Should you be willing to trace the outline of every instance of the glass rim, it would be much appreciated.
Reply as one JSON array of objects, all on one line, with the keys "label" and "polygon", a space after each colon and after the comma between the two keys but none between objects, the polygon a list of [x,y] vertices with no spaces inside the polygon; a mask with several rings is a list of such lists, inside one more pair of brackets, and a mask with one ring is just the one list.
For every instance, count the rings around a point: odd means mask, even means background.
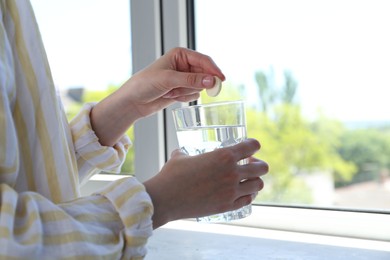
[{"label": "glass rim", "polygon": [[217,106],[233,104],[243,104],[245,103],[244,100],[234,100],[232,101],[219,101],[210,103],[191,105],[185,106],[172,109],[173,113],[175,111],[186,109],[206,108],[209,107],[213,106]]}]

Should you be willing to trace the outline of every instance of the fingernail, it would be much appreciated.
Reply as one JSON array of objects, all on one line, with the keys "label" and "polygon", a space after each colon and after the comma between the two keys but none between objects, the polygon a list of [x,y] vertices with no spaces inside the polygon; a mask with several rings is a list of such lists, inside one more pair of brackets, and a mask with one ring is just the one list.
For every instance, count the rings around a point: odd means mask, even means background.
[{"label": "fingernail", "polygon": [[203,86],[208,87],[213,86],[214,84],[214,78],[211,76],[207,76],[203,78],[202,82]]}]

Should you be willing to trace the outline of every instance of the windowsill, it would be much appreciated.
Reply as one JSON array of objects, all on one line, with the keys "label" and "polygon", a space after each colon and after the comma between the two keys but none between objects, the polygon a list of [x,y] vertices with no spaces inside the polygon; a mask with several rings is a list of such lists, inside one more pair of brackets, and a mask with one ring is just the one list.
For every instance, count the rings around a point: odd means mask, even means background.
[{"label": "windowsill", "polygon": [[[198,260],[207,259],[333,259],[390,259],[390,215],[359,212],[342,212],[327,210],[300,209],[266,206],[252,206],[252,215],[244,219],[226,224],[208,224],[200,223],[190,220],[183,220],[171,222],[156,230],[148,243],[148,254],[146,259],[194,259]],[[127,176],[124,175],[114,175],[100,174],[92,177],[82,188],[82,195],[88,195],[113,181]]]},{"label": "windowsill", "polygon": [[240,259],[244,260],[249,259],[343,259],[390,259],[390,242],[359,239],[281,231],[271,230],[266,229],[218,224],[207,224],[186,220],[172,222],[154,231],[154,235],[150,238],[147,246],[148,252],[146,259],[150,260],[155,259],[163,260],[168,259]]}]

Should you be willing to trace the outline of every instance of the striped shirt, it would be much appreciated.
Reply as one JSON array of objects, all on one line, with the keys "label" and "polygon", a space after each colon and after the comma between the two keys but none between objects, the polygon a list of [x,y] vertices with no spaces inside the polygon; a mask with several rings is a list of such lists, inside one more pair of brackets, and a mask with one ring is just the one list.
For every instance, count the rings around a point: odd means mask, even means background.
[{"label": "striped shirt", "polygon": [[0,0],[0,259],[143,259],[146,253],[145,245],[152,232],[152,220],[153,206],[144,186],[132,177],[120,179],[99,192],[90,196],[80,197],[79,187],[81,183],[100,171],[119,172],[131,141],[125,136],[113,147],[101,146],[91,127],[89,115],[93,104],[86,104],[72,122],[68,123],[54,86],[45,52],[32,8],[28,0]]}]

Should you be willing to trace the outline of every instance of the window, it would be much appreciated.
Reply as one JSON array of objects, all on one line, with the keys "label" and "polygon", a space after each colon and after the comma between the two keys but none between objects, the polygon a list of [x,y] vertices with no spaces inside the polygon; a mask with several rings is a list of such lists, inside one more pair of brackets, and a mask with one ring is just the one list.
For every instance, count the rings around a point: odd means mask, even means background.
[{"label": "window", "polygon": [[[390,211],[390,106],[388,101],[390,81],[387,70],[390,66],[390,39],[388,35],[390,21],[387,1],[313,1],[305,0],[289,1],[243,0],[239,1],[229,0],[195,0],[195,29],[196,49],[211,56],[223,70],[227,78],[220,99],[245,99],[247,106],[247,118],[248,136],[258,138],[264,145],[258,156],[270,163],[270,173],[265,178],[266,186],[255,201],[264,204],[338,208],[347,209]],[[202,102],[216,101],[204,96]]]},{"label": "window", "polygon": [[[63,1],[59,0],[31,0],[41,32],[55,84],[60,95],[69,119],[77,113],[84,102],[97,102],[106,96],[117,88],[130,77],[132,68],[131,58],[130,33],[130,8],[128,0],[116,0],[112,1],[78,0]],[[122,170],[124,174],[134,173],[134,151],[130,150]],[[133,128],[126,133],[133,139]]]},{"label": "window", "polygon": [[[384,207],[371,204],[336,204],[331,198],[338,187],[352,188],[352,182],[360,184],[373,179],[373,174],[368,174],[369,179],[359,179],[357,172],[360,166],[338,157],[347,179],[339,179],[333,168],[321,167],[332,163],[314,158],[324,154],[322,145],[334,144],[330,159],[342,150],[339,145],[349,143],[353,146],[368,148],[357,141],[370,140],[369,145],[379,141],[384,147],[372,146],[372,153],[379,152],[381,160],[374,162],[385,166],[390,153],[385,144],[389,142],[389,105],[386,99],[389,93],[386,87],[389,83],[385,75],[390,56],[385,46],[389,46],[389,39],[384,32],[388,31],[383,1],[339,1],[336,9],[334,1],[290,1],[174,0],[148,1],[128,0],[104,1],[56,1],[32,0],[44,39],[55,80],[57,79],[54,61],[60,60],[51,49],[47,34],[56,35],[64,40],[74,39],[74,34],[57,33],[61,24],[51,29],[47,28],[62,16],[53,10],[73,10],[78,6],[89,5],[84,11],[90,18],[79,14],[78,27],[92,17],[94,7],[106,4],[105,9],[95,23],[90,23],[92,27],[103,21],[110,24],[107,28],[112,32],[111,28],[122,28],[117,36],[132,40],[121,51],[120,59],[128,60],[123,77],[114,74],[104,85],[117,84],[127,79],[129,71],[136,72],[150,63],[167,50],[175,46],[192,47],[213,57],[228,77],[220,97],[224,100],[242,98],[246,99],[248,104],[248,136],[259,138],[264,145],[258,157],[268,160],[272,170],[265,180],[267,186],[256,201],[263,206],[255,206],[251,217],[231,224],[259,227],[390,241],[389,215],[389,205]],[[134,127],[134,160],[135,174],[142,181],[157,173],[177,144],[170,108],[137,122]],[[284,193],[275,193],[271,187],[291,180],[292,186]],[[372,165],[368,158],[362,159],[361,169],[374,173]],[[88,28],[78,35],[86,42],[92,33]],[[116,17],[122,15],[123,21],[113,24],[107,17],[112,14]],[[375,186],[385,190],[388,173],[383,171],[383,182]],[[363,121],[374,129],[367,131],[357,121]],[[304,154],[306,148],[311,150],[314,143],[319,151]],[[328,185],[317,186],[313,193],[311,184],[318,185],[318,179]],[[77,79],[64,87],[83,85]],[[362,19],[372,12],[377,12],[373,19]],[[69,43],[59,50],[60,54],[74,44]],[[200,102],[216,101],[203,96]],[[286,127],[286,135],[281,136],[279,129]],[[259,91],[261,87],[263,100],[259,102]],[[291,156],[300,151],[298,158],[287,158]],[[123,4],[121,8],[113,10],[117,3]],[[282,155],[293,162],[286,163]],[[337,19],[344,16],[351,15],[348,19]],[[358,134],[345,137],[345,133]],[[286,153],[281,155],[276,153],[281,150]],[[131,64],[128,56],[131,48]],[[192,10],[196,16],[191,20]],[[128,22],[129,8],[131,23]],[[62,17],[64,24],[69,21]],[[71,8],[60,7],[65,4]],[[290,107],[285,101],[291,101]],[[370,192],[363,192],[363,197]],[[123,29],[131,24],[131,28]],[[385,192],[382,197],[389,195]]]}]

